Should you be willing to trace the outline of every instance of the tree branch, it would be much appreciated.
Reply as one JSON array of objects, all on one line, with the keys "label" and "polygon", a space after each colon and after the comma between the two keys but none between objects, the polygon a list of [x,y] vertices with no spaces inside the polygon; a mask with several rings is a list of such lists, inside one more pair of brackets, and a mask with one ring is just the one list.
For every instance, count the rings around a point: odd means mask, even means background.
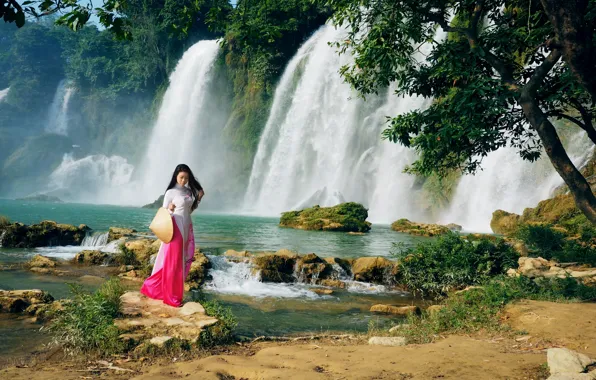
[{"label": "tree branch", "polygon": [[476,3],[472,17],[471,26],[471,31],[473,36],[477,36],[478,26],[479,21],[483,11],[484,1],[485,0],[480,0]]},{"label": "tree branch", "polygon": [[580,113],[580,116],[581,114],[583,120],[587,127],[594,129],[594,127],[592,121],[592,116],[586,109],[578,100],[574,98],[570,98],[570,101]]},{"label": "tree branch", "polygon": [[526,85],[524,86],[523,91],[527,91],[528,94],[533,96],[536,92],[539,86],[551,70],[561,57],[563,55],[559,49],[553,49],[543,62],[536,68],[534,73]]},{"label": "tree branch", "polygon": [[583,123],[578,119],[569,115],[563,113],[559,111],[554,111],[547,114],[547,116],[551,116],[568,120],[575,124],[585,131],[592,142],[596,145],[596,131],[591,125],[587,125]]}]

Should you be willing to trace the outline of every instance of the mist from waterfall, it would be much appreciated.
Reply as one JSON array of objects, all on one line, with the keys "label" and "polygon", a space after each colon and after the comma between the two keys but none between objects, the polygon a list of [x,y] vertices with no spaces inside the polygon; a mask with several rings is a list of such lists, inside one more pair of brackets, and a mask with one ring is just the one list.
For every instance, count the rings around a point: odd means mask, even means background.
[{"label": "mist from waterfall", "polygon": [[54,98],[49,111],[47,124],[46,125],[45,132],[58,134],[66,136],[68,135],[69,105],[71,97],[74,92],[74,88],[70,86],[67,80],[63,79],[59,83],[55,93]]},{"label": "mist from waterfall", "polygon": [[164,96],[155,125],[150,136],[147,153],[143,161],[140,176],[141,189],[139,195],[148,204],[164,193],[175,166],[182,163],[189,165],[204,187],[208,190],[227,173],[223,158],[224,150],[221,138],[221,133],[228,115],[221,115],[210,105],[214,100],[213,94],[209,92],[212,79],[214,63],[219,52],[219,42],[214,40],[197,42],[186,51],[170,77],[170,84]]},{"label": "mist from waterfall", "polygon": [[0,90],[0,102],[4,101],[4,97],[5,99],[8,94],[10,89],[10,87],[7,88],[2,90]]}]

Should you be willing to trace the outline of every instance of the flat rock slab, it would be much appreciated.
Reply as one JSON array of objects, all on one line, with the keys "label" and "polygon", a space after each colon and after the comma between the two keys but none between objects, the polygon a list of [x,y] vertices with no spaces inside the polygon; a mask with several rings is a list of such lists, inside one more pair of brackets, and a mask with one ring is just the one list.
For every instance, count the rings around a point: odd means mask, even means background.
[{"label": "flat rock slab", "polygon": [[138,292],[127,292],[121,296],[123,317],[115,320],[115,325],[124,333],[143,334],[150,342],[157,341],[164,337],[177,338],[195,342],[204,328],[217,323],[217,319],[206,315],[205,311],[201,304],[196,302],[189,302],[178,308],[167,305],[161,301],[151,299]]},{"label": "flat rock slab", "polygon": [[392,346],[405,346],[406,344],[406,338],[404,337],[371,337],[368,342],[369,345]]}]

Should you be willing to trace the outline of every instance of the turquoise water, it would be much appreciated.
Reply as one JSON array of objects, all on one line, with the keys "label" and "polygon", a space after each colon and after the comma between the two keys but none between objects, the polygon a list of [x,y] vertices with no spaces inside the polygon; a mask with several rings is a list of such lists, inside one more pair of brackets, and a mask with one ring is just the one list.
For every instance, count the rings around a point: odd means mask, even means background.
[{"label": "turquoise water", "polygon": [[[202,249],[217,254],[228,249],[256,251],[276,251],[283,248],[302,253],[313,252],[323,257],[389,256],[393,242],[401,242],[408,246],[425,239],[395,232],[387,225],[373,225],[371,232],[364,235],[351,235],[344,233],[309,231],[282,228],[278,226],[279,219],[247,216],[207,214],[201,213],[199,209],[193,216],[193,221],[196,239]],[[140,208],[84,204],[59,204],[6,200],[0,199],[0,215],[8,216],[11,220],[29,224],[49,219],[57,222],[77,225],[86,224],[96,231],[107,231],[110,226],[134,228],[141,233],[149,233],[148,226],[156,211]]]},{"label": "turquoise water", "polygon": [[[243,289],[241,294],[226,294],[206,285],[207,296],[218,300],[231,308],[239,323],[236,334],[247,337],[263,335],[280,335],[296,333],[316,333],[332,331],[366,331],[371,321],[381,325],[395,322],[395,318],[373,315],[368,311],[372,305],[380,303],[400,305],[421,304],[407,293],[393,292],[336,290],[332,296],[318,296],[308,290],[310,286],[299,284],[267,284],[245,281],[236,274],[235,286]],[[303,253],[313,252],[321,256],[350,257],[389,255],[393,243],[400,242],[406,245],[411,245],[426,239],[394,232],[386,225],[373,225],[371,232],[365,235],[285,229],[278,227],[278,219],[246,216],[207,214],[199,212],[193,215],[196,239],[204,252],[216,255],[228,249],[256,251],[274,251],[284,248]],[[86,224],[96,231],[106,231],[111,226],[135,228],[141,234],[148,234],[148,226],[156,211],[138,208],[101,205],[77,204],[57,204],[4,200],[0,200],[0,215],[8,216],[11,220],[30,224],[49,219],[59,222],[77,225]],[[0,289],[15,289],[36,288],[48,291],[57,299],[69,296],[68,281],[85,285],[90,291],[98,286],[97,280],[89,282],[77,277],[60,277],[39,275],[20,269],[0,270]],[[16,337],[20,334],[33,341],[45,342],[48,338],[37,333],[38,325],[28,324],[17,318],[4,316],[0,323],[0,336],[8,337],[0,345],[0,353],[27,354],[35,345],[22,345]],[[13,267],[37,253],[49,256],[68,258],[80,251],[82,247],[51,247],[32,249],[12,249],[0,248],[0,267]],[[188,293],[188,299],[192,299],[193,293]]]}]

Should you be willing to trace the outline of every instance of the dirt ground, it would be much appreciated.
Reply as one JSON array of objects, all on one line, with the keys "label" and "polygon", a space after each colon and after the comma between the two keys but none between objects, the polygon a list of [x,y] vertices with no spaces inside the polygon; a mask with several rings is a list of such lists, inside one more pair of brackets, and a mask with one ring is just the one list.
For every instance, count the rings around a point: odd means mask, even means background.
[{"label": "dirt ground", "polygon": [[368,346],[365,340],[354,341],[346,340],[304,341],[287,343],[263,342],[234,347],[226,353],[188,360],[178,358],[149,363],[136,360],[113,360],[111,365],[131,371],[108,369],[109,363],[67,361],[49,358],[30,364],[25,368],[10,367],[0,370],[0,379],[38,379],[58,380],[92,378],[173,379],[185,378],[200,379],[306,379],[310,380],[323,379],[545,379],[546,348],[564,346],[596,358],[596,303],[562,304],[546,302],[524,301],[507,307],[502,320],[520,333],[489,337],[484,335],[438,337],[436,343],[398,347]]}]

